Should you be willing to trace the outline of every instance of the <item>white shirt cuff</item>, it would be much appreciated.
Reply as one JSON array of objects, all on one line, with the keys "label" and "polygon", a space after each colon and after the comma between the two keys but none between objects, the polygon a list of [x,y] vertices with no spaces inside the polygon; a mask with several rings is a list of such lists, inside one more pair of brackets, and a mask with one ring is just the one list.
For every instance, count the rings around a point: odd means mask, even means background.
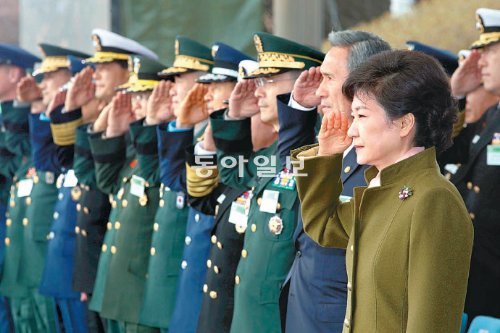
[{"label": "white shirt cuff", "polygon": [[197,155],[212,155],[216,154],[216,151],[212,151],[204,149],[202,145],[203,141],[197,142],[194,148],[194,154]]},{"label": "white shirt cuff", "polygon": [[296,101],[293,97],[293,95],[291,95],[290,98],[288,105],[290,107],[297,110],[304,111],[311,111],[315,109],[316,109],[316,107],[308,108],[303,106]]}]

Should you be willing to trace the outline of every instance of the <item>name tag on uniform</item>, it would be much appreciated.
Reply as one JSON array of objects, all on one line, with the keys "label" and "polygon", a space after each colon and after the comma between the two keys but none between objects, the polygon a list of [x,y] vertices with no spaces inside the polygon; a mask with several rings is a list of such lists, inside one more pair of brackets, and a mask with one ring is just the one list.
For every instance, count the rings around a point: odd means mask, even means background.
[{"label": "name tag on uniform", "polygon": [[30,195],[33,187],[33,180],[31,179],[23,179],[18,182],[18,184],[17,197],[21,198],[22,197],[26,197]]},{"label": "name tag on uniform", "polygon": [[73,187],[77,185],[78,181],[76,176],[74,172],[74,170],[70,170],[65,174],[64,179],[63,187]]},{"label": "name tag on uniform", "polygon": [[269,213],[274,214],[276,213],[278,202],[279,195],[279,191],[268,190],[264,190],[260,207],[260,211]]},{"label": "name tag on uniform", "polygon": [[487,148],[487,165],[494,166],[500,166],[500,145],[488,145]]},{"label": "name tag on uniform", "polygon": [[229,220],[227,220],[231,223],[232,223],[241,228],[246,229],[248,221],[248,217],[246,214],[245,204],[239,203],[235,201],[231,203],[231,206]]},{"label": "name tag on uniform", "polygon": [[145,189],[145,180],[142,178],[135,175],[133,175],[130,182],[131,182],[130,193],[138,197],[142,197],[144,195]]}]

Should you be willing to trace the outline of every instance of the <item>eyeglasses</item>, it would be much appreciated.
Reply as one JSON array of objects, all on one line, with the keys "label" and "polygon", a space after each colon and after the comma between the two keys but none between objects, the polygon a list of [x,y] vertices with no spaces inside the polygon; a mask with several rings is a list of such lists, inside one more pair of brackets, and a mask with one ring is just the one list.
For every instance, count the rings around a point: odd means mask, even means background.
[{"label": "eyeglasses", "polygon": [[278,82],[285,81],[296,80],[292,78],[274,79],[268,79],[260,77],[255,79],[255,83],[257,87],[264,87],[265,85],[272,84]]},{"label": "eyeglasses", "polygon": [[147,100],[151,94],[150,92],[143,92],[141,93],[134,93],[132,97],[134,99],[132,100],[138,101]]}]

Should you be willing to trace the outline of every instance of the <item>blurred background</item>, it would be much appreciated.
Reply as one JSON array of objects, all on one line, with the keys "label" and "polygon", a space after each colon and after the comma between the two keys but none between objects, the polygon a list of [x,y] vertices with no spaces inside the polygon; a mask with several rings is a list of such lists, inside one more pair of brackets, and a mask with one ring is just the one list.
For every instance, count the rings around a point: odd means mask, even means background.
[{"label": "blurred background", "polygon": [[373,32],[381,36],[397,48],[404,48],[406,40],[415,40],[455,52],[468,46],[479,36],[475,26],[475,10],[480,7],[500,8],[500,0],[197,0],[0,0],[0,42],[14,43],[39,54],[37,43],[45,42],[92,53],[91,30],[97,27],[111,30],[141,42],[159,54],[162,61],[168,65],[173,61],[173,42],[176,35],[181,34],[195,39],[207,45],[221,41],[255,55],[251,34],[256,31],[267,31],[318,48],[328,49],[327,36],[331,30],[358,29]]}]

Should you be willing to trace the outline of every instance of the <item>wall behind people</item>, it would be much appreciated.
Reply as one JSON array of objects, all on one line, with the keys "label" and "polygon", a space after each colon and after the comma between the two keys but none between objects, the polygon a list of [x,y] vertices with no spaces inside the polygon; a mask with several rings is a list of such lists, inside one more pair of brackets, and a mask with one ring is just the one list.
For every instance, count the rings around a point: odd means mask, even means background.
[{"label": "wall behind people", "polygon": [[40,54],[37,45],[42,41],[64,47],[68,47],[90,53],[93,51],[92,42],[89,36],[92,29],[97,27],[105,29],[111,29],[111,0],[19,0],[19,42],[21,46],[36,54]]},{"label": "wall behind people", "polygon": [[147,0],[143,1],[129,0],[122,0],[117,4],[120,15],[118,32],[139,41],[156,52],[165,63],[172,63],[174,55],[172,49],[176,35],[180,34],[195,39],[208,45],[218,41],[224,42],[246,52],[251,55],[255,56],[252,37],[254,32],[263,30],[262,14],[263,8],[261,0],[227,0],[205,1],[167,0]]}]

